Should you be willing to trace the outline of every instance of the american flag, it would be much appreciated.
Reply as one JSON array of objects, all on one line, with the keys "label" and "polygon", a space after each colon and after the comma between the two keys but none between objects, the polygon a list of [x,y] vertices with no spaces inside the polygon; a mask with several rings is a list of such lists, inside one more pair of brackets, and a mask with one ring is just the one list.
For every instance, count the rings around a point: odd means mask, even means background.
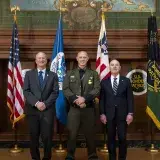
[{"label": "american flag", "polygon": [[19,57],[19,43],[17,26],[16,21],[15,21],[13,25],[12,37],[11,42],[10,53],[9,57],[8,70],[8,78],[7,97],[7,105],[9,108],[11,112],[10,118],[13,124],[13,128],[15,124],[15,123],[24,117],[24,101],[23,88],[22,90],[23,84],[22,73],[20,60]]},{"label": "american flag", "polygon": [[110,75],[109,63],[108,50],[108,45],[106,35],[105,21],[105,17],[103,12],[102,14],[102,18],[101,27],[99,38],[98,45],[97,53],[96,66],[96,70],[98,73],[101,81],[102,80],[108,78]]}]

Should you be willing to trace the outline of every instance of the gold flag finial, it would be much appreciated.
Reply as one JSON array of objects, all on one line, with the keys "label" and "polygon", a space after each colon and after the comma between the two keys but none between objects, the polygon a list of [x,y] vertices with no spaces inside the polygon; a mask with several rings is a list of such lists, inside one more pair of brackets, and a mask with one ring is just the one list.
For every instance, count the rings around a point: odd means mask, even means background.
[{"label": "gold flag finial", "polygon": [[153,17],[154,16],[153,11],[151,8],[151,16]]},{"label": "gold flag finial", "polygon": [[20,11],[20,7],[15,5],[12,7],[11,8],[11,12],[14,12],[14,21],[17,21],[17,11]]},{"label": "gold flag finial", "polygon": [[60,17],[62,13],[62,2],[60,0],[60,4],[59,8],[60,12]]},{"label": "gold flag finial", "polygon": [[101,8],[102,12],[102,19],[106,18],[105,17],[104,12],[104,8],[103,4]]},{"label": "gold flag finial", "polygon": [[102,14],[104,14],[104,5],[101,6]]}]

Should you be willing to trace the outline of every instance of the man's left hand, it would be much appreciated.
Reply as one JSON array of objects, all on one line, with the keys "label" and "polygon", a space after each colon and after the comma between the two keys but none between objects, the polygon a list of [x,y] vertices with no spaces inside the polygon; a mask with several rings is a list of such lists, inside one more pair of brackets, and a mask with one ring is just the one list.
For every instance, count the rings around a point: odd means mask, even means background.
[{"label": "man's left hand", "polygon": [[83,104],[84,102],[85,104],[85,100],[84,97],[78,96],[77,97],[76,104],[79,105]]},{"label": "man's left hand", "polygon": [[87,106],[85,105],[87,104],[83,103],[79,105],[80,107],[81,108],[85,108]]},{"label": "man's left hand", "polygon": [[129,126],[130,124],[133,120],[133,115],[128,114],[126,118],[126,121]]},{"label": "man's left hand", "polygon": [[44,111],[46,108],[45,104],[42,102],[44,104],[40,107],[40,111]]}]

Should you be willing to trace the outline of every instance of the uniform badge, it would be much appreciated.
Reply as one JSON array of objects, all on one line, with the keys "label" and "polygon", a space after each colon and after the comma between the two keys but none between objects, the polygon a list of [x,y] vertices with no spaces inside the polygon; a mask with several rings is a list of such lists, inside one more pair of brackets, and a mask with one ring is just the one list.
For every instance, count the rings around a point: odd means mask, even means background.
[{"label": "uniform badge", "polygon": [[88,80],[88,84],[92,84],[92,80]]},{"label": "uniform badge", "polygon": [[75,77],[76,76],[72,75],[70,77],[70,82],[75,82]]}]

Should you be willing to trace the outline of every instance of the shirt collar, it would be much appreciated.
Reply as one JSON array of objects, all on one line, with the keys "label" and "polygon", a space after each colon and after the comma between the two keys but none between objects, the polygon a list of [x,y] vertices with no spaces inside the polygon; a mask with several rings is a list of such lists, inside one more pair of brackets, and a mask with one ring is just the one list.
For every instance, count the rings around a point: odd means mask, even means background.
[{"label": "shirt collar", "polygon": [[78,67],[79,72],[80,70],[83,71],[81,70],[86,71],[86,67],[82,69],[83,68]]},{"label": "shirt collar", "polygon": [[42,70],[41,70],[37,68],[38,74],[40,70],[41,71],[44,73],[46,72],[46,68]]},{"label": "shirt collar", "polygon": [[111,79],[117,78],[118,81],[120,77],[119,73],[115,78],[112,74],[111,77]]}]

